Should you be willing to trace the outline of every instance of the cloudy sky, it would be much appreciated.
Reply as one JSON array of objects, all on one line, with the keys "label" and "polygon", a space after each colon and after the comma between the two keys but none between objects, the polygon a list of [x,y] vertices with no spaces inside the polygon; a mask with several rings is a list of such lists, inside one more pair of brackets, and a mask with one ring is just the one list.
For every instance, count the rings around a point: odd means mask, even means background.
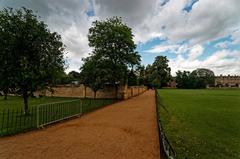
[{"label": "cloudy sky", "polygon": [[23,6],[31,9],[37,12],[49,27],[52,31],[56,31],[62,35],[63,41],[67,48],[68,54],[66,55],[69,65],[68,71],[74,70],[78,71],[82,63],[80,58],[86,57],[91,50],[88,46],[87,34],[89,28],[94,20],[103,19],[114,16],[119,16],[123,18],[124,22],[132,28],[135,36],[134,39],[137,45],[137,49],[142,57],[142,64],[146,65],[151,64],[157,55],[163,55],[168,57],[170,65],[172,69],[172,76],[178,70],[192,70],[198,68],[211,68],[217,75],[224,74],[240,75],[240,0],[66,0],[0,0],[0,8],[8,7],[19,8]]}]

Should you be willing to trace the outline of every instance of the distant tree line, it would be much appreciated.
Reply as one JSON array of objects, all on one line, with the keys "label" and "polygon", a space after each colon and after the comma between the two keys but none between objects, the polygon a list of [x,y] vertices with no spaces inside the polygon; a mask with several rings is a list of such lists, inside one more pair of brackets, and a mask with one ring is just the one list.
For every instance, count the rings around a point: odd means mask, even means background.
[{"label": "distant tree line", "polygon": [[214,72],[208,69],[197,69],[191,72],[187,71],[180,71],[176,72],[176,78],[177,88],[190,89],[205,88],[208,86],[214,86],[215,78]]},{"label": "distant tree line", "polygon": [[76,81],[79,82],[80,82],[80,73],[76,71],[71,71],[68,73],[67,73],[63,71],[64,72],[61,72],[56,80],[55,84],[58,85],[62,85],[71,84]]}]

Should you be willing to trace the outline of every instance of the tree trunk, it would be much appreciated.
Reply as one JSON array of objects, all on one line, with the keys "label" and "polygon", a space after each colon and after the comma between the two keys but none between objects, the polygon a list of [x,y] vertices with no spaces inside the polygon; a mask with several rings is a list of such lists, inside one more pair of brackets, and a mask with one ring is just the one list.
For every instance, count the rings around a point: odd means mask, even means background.
[{"label": "tree trunk", "polygon": [[4,95],[4,100],[7,100],[7,97],[8,91],[6,90],[3,91]]},{"label": "tree trunk", "polygon": [[96,99],[96,95],[97,91],[94,91],[94,99]]},{"label": "tree trunk", "polygon": [[24,114],[27,114],[28,112],[28,97],[27,92],[25,92],[23,93],[24,107]]},{"label": "tree trunk", "polygon": [[119,85],[115,84],[115,96],[117,100],[118,98],[118,86]]},{"label": "tree trunk", "polygon": [[7,94],[4,94],[4,100],[7,100]]}]

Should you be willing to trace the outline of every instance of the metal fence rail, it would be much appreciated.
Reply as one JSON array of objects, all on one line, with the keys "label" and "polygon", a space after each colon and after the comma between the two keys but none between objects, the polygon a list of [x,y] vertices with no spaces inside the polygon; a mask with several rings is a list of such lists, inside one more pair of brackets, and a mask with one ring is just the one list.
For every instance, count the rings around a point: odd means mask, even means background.
[{"label": "metal fence rail", "polygon": [[83,104],[83,101],[81,100],[72,100],[74,101],[60,102],[52,103],[48,104],[38,105],[37,108],[37,127],[41,127],[63,120],[74,117],[75,116],[79,116],[83,114],[82,108]]},{"label": "metal fence rail", "polygon": [[160,119],[160,109],[159,111],[160,103],[160,97],[157,90],[155,90],[156,106],[157,119],[158,129],[159,136],[160,150],[160,155],[161,159],[174,159],[176,158],[176,154],[173,148],[167,138],[162,127]]},{"label": "metal fence rail", "polygon": [[3,136],[15,134],[20,132],[24,132],[30,130],[42,127],[46,125],[61,121],[70,118],[83,115],[83,114],[113,103],[117,101],[116,99],[79,99],[75,100],[62,102],[58,102],[33,106],[30,108],[28,114],[23,114],[25,113],[21,110],[23,109],[5,109],[1,111],[0,112],[0,136]]},{"label": "metal fence rail", "polygon": [[36,115],[37,109],[33,107],[29,110],[29,114],[23,114],[25,113],[21,110],[23,109],[6,109],[1,112],[0,113],[0,136],[9,135],[14,134],[18,132],[22,132],[36,128],[37,128],[36,123]]}]

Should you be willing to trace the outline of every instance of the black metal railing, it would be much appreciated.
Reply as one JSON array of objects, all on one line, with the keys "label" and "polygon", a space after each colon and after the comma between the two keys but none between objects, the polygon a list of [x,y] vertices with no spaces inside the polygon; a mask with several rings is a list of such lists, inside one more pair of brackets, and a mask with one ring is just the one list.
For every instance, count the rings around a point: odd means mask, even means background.
[{"label": "black metal railing", "polygon": [[159,109],[161,104],[160,103],[160,97],[157,90],[155,90],[156,106],[157,119],[158,129],[159,136],[160,150],[160,158],[163,159],[174,159],[176,158],[176,154],[173,148],[167,138],[164,132],[163,128],[161,124],[160,115],[160,109]]}]

